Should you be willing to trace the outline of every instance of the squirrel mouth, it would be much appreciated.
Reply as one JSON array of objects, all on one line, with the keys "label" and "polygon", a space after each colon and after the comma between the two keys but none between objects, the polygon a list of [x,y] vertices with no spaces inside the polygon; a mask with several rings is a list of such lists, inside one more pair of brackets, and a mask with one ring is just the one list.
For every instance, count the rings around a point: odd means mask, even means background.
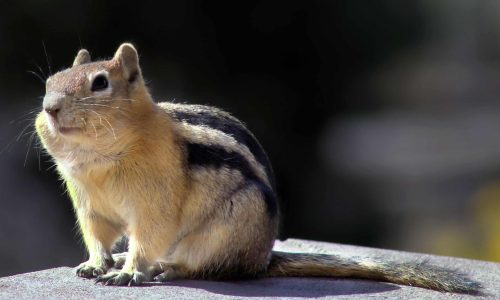
[{"label": "squirrel mouth", "polygon": [[59,127],[58,129],[61,134],[69,134],[77,132],[81,130],[80,128],[76,127]]}]

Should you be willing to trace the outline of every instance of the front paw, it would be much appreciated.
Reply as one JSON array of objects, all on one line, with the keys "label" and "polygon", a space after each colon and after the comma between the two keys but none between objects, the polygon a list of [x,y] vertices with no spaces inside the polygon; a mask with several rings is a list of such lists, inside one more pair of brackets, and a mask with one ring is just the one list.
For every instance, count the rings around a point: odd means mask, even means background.
[{"label": "front paw", "polygon": [[92,264],[88,262],[83,262],[85,263],[81,263],[76,269],[76,272],[79,277],[87,278],[91,278],[99,276],[105,274],[107,271],[107,266],[95,265]]},{"label": "front paw", "polygon": [[126,273],[128,272],[111,272],[107,274],[98,276],[95,280],[96,283],[102,283],[105,285],[109,285],[124,286],[122,285],[135,286],[140,285],[144,282],[147,281],[147,277],[144,273],[140,272]]}]

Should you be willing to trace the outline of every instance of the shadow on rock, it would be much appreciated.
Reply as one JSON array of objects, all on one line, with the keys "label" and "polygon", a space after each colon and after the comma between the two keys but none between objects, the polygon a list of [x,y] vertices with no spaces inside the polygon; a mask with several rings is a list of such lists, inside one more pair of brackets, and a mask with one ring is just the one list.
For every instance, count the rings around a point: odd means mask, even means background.
[{"label": "shadow on rock", "polygon": [[174,281],[160,285],[174,286],[197,289],[202,289],[214,294],[231,296],[250,297],[314,297],[376,293],[390,291],[400,289],[398,286],[386,283],[365,280],[316,278],[273,278],[248,281],[237,281],[227,282],[184,280]]}]

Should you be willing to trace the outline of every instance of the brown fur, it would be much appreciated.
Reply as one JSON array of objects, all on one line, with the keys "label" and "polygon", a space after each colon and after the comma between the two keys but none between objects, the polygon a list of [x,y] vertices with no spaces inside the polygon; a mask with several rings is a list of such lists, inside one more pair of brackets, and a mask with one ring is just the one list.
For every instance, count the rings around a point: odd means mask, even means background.
[{"label": "brown fur", "polygon": [[[135,48],[129,44],[122,44],[110,61],[91,62],[87,50],[81,50],[75,59],[73,67],[53,75],[47,82],[47,92],[44,102],[45,112],[41,112],[36,121],[37,131],[47,152],[53,157],[58,171],[68,188],[90,258],[77,268],[78,275],[84,277],[97,277],[98,281],[113,285],[138,284],[155,276],[157,280],[163,281],[178,278],[229,278],[271,276],[337,276],[367,278],[459,292],[470,291],[453,281],[449,285],[433,284],[447,280],[436,277],[450,275],[445,272],[419,272],[414,276],[400,276],[414,273],[420,269],[407,266],[362,260],[343,260],[333,256],[277,253],[271,251],[277,232],[279,214],[270,214],[263,190],[244,174],[250,173],[268,189],[273,189],[268,166],[261,165],[248,146],[237,141],[236,137],[202,124],[192,124],[172,117],[178,112],[210,113],[199,107],[168,103],[154,103],[143,81]],[[206,165],[189,165],[189,143],[213,147],[242,158],[248,166],[247,170],[223,167],[217,168]],[[121,272],[107,272],[112,263],[111,248],[123,234],[129,237],[128,253],[118,257]],[[101,91],[92,91],[92,80],[100,74],[109,80],[109,87]],[[217,115],[245,128],[242,124],[227,113],[215,111]],[[49,111],[58,111],[56,119],[50,115]]]}]

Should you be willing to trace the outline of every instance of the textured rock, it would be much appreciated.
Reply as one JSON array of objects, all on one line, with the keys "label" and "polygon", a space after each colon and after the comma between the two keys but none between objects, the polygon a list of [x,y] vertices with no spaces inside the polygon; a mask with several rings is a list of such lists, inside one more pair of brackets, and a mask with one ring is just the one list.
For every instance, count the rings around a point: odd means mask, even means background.
[{"label": "textured rock", "polygon": [[[364,299],[368,298],[403,299],[414,298],[423,299],[479,299],[484,297],[478,297],[437,292],[419,288],[365,280],[309,278],[279,278],[243,281],[227,282],[184,280],[174,281],[167,284],[150,284],[140,287],[111,287],[94,284],[92,280],[88,280],[77,277],[73,268],[63,267],[0,278],[0,299],[100,299],[104,298],[127,299],[149,298],[190,299],[196,298],[205,299],[229,299],[250,297],[254,299],[273,298],[306,298],[311,297]],[[330,253],[349,256],[354,255],[373,257],[386,257],[397,261],[426,259],[430,262],[440,266],[458,269],[469,275],[485,287],[486,298],[500,298],[500,263],[495,263],[447,257],[442,257],[386,250],[326,243],[297,240],[288,240],[284,242],[277,242],[275,249],[283,251]]]}]

